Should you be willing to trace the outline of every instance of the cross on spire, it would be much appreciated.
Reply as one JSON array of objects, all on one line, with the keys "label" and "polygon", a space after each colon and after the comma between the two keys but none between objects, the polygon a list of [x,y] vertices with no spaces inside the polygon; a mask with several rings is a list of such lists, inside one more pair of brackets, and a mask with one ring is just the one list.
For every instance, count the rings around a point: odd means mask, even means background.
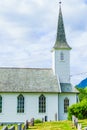
[{"label": "cross on spire", "polygon": [[62,4],[61,0],[59,0],[59,6],[61,9],[61,2]]},{"label": "cross on spire", "polygon": [[61,1],[61,0],[59,2],[60,6],[62,2]]}]

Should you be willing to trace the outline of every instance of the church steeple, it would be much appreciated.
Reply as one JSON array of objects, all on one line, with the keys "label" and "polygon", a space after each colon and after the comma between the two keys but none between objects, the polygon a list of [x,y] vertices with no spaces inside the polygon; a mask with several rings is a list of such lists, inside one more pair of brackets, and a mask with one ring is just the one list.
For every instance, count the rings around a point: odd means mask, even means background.
[{"label": "church steeple", "polygon": [[55,44],[53,48],[56,49],[69,49],[70,50],[71,49],[69,45],[67,43],[66,39],[65,30],[64,26],[62,13],[61,6],[61,2],[59,2],[59,13],[58,22],[57,33],[56,40]]},{"label": "church steeple", "polygon": [[52,57],[53,55],[52,60],[52,64],[53,62],[52,66],[54,74],[58,76],[57,77],[59,78],[60,83],[70,83],[70,49],[71,49],[69,45],[68,46],[65,33],[65,29],[64,26],[62,13],[61,6],[61,2],[59,2],[59,10],[58,25],[57,32],[56,41],[54,46],[52,50]]}]

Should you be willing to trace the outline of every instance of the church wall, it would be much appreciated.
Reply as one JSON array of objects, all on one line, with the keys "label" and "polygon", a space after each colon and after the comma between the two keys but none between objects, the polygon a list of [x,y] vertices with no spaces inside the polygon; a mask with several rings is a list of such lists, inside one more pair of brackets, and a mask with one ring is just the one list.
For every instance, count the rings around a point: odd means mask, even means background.
[{"label": "church wall", "polygon": [[56,120],[55,117],[56,113],[57,115],[57,121],[58,119],[58,94],[51,94],[53,95],[48,95],[48,106],[50,106],[46,108],[48,108],[47,112],[49,116],[48,118],[50,122],[52,119],[53,121]]},{"label": "church wall", "polygon": [[61,93],[63,94],[59,94],[59,120],[66,120],[67,118],[67,113],[64,113],[64,99],[67,97],[69,100],[69,106],[71,106],[71,105],[76,103],[76,94],[74,93],[69,94],[71,93]]},{"label": "church wall", "polygon": [[42,121],[42,117],[43,119],[46,115],[48,120],[48,121],[53,120],[55,120],[55,116],[56,112],[58,115],[58,94],[54,93],[56,94],[47,93],[43,93],[44,95],[46,98],[46,113],[39,113],[38,110],[38,99],[39,97],[42,93],[21,93],[24,97],[25,101],[25,112],[23,113],[17,113],[17,98],[20,93],[1,93],[0,95],[2,96],[2,113],[0,113],[0,122],[26,122],[24,121],[29,120],[34,117],[36,119],[41,119]]},{"label": "church wall", "polygon": [[55,71],[55,51],[52,51],[52,65],[53,73],[56,74]]},{"label": "church wall", "polygon": [[[53,61],[52,65],[54,73],[55,75],[56,73],[59,77],[59,81],[63,83],[69,83],[70,81],[70,54],[68,53],[71,53],[67,50],[56,50],[51,53],[53,53],[52,56]],[[60,53],[63,52],[64,56],[64,60],[60,60]]]}]

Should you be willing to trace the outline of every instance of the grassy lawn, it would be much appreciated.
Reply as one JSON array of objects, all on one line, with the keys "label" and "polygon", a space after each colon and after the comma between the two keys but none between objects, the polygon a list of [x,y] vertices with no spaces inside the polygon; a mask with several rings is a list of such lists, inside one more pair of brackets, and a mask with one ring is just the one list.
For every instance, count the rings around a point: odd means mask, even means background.
[{"label": "grassy lawn", "polygon": [[56,122],[48,122],[37,124],[36,123],[34,127],[31,127],[28,129],[33,130],[72,130],[73,127],[73,130],[76,130],[76,128],[72,126],[72,122],[70,121],[60,121]]},{"label": "grassy lawn", "polygon": [[[76,129],[73,125],[71,121],[59,121],[57,122],[47,122],[35,124],[35,126],[33,126],[29,127],[29,130],[76,130]],[[79,120],[79,124],[80,122],[82,124],[82,128],[83,127],[87,126],[87,119],[85,120]],[[4,127],[0,126],[0,130],[2,130],[2,128]],[[15,129],[17,130],[17,128]]]},{"label": "grassy lawn", "polygon": [[[36,123],[34,127],[31,127],[28,129],[33,130],[76,130],[75,125],[74,127],[71,121],[60,121],[56,122],[48,122],[37,124]],[[78,123],[82,124],[82,128],[86,127],[87,125],[87,119],[85,120],[79,120]],[[83,130],[84,130],[84,129],[83,128]]]}]

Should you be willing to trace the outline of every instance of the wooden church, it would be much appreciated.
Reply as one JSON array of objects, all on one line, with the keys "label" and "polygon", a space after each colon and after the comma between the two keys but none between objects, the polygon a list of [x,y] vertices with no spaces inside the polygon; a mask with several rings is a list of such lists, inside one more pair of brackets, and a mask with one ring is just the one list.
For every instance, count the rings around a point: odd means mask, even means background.
[{"label": "wooden church", "polygon": [[0,122],[26,122],[24,121],[29,120],[32,118],[39,119],[43,119],[47,121],[64,120],[68,119],[67,118],[67,108],[73,104],[77,103],[77,91],[72,85],[70,82],[70,52],[71,48],[68,44],[66,39],[65,30],[64,26],[62,13],[61,8],[61,2],[59,5],[59,12],[58,21],[57,34],[56,38],[55,43],[52,49],[52,68],[24,68],[0,68]]}]

